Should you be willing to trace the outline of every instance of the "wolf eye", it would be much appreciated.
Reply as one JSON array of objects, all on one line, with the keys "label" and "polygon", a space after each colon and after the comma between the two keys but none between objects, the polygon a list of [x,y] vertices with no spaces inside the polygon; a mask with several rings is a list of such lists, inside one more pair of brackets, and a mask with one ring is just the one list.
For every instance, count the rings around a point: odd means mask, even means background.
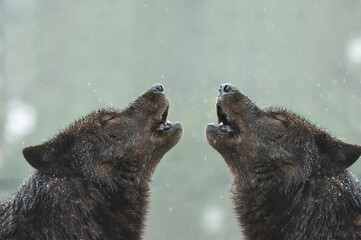
[{"label": "wolf eye", "polygon": [[278,121],[282,121],[278,116],[272,115],[271,117],[276,120]]},{"label": "wolf eye", "polygon": [[117,117],[114,115],[109,115],[107,116],[103,119],[104,122],[109,121]]},{"label": "wolf eye", "polygon": [[117,118],[117,116],[115,115],[107,115],[103,117],[102,116],[100,123],[102,126],[106,125],[106,124],[111,122],[113,120]]},{"label": "wolf eye", "polygon": [[277,115],[271,115],[271,119],[272,117],[273,119],[278,121],[283,122],[284,119],[282,119]]},{"label": "wolf eye", "polygon": [[280,114],[270,114],[270,117],[278,121],[284,122],[288,119],[286,117]]},{"label": "wolf eye", "polygon": [[270,116],[270,121],[274,122],[274,123],[283,125],[287,127],[288,126],[288,122],[286,117],[282,115],[276,114],[272,115],[274,114],[268,116]]}]

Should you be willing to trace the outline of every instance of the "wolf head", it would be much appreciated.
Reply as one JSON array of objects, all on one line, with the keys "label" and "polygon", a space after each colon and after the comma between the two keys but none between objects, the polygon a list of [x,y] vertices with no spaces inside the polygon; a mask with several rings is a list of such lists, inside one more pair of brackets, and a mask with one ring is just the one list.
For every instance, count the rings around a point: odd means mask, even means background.
[{"label": "wolf head", "polygon": [[355,162],[361,154],[361,146],[345,143],[332,136],[327,132],[319,128],[293,113],[289,111],[280,109],[260,109],[246,96],[231,84],[223,84],[220,89],[216,104],[218,119],[218,124],[208,124],[206,131],[206,136],[209,143],[222,155],[234,174],[251,179],[256,175],[269,176],[275,176],[279,179],[290,178],[300,179],[316,174],[331,175],[344,170]]},{"label": "wolf head", "polygon": [[173,147],[179,140],[182,134],[182,128],[180,123],[170,123],[167,119],[169,104],[162,85],[156,84],[149,89],[123,110],[101,110],[93,113],[76,122],[66,129],[58,133],[51,139],[39,145],[23,148],[23,155],[30,165],[39,171],[47,174],[76,176],[101,181],[115,181],[119,179],[130,181],[149,179],[153,172],[155,167],[165,153]]}]

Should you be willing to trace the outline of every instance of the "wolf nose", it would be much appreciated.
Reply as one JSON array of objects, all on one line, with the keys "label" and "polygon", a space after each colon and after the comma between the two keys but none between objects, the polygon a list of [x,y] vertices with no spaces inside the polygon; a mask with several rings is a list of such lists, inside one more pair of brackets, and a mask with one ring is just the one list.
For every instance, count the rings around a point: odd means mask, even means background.
[{"label": "wolf nose", "polygon": [[235,90],[235,86],[229,83],[225,83],[220,86],[220,87],[218,96],[220,96],[226,93],[233,92]]},{"label": "wolf nose", "polygon": [[164,88],[162,84],[156,84],[152,86],[151,89],[155,92],[164,93]]}]

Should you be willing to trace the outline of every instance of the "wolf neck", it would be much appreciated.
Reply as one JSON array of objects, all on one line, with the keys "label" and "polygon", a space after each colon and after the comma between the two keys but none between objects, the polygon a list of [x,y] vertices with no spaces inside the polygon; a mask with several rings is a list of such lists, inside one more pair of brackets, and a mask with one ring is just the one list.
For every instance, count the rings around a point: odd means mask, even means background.
[{"label": "wolf neck", "polygon": [[[239,179],[235,179],[232,190],[235,207],[240,222],[248,239],[317,239],[320,232],[330,232],[329,229],[334,228],[345,228],[348,235],[344,235],[345,239],[357,239],[356,232],[361,230],[361,226],[355,225],[354,221],[361,220],[360,188],[351,182],[337,183],[341,180],[335,180],[330,187],[330,179],[311,179],[304,182],[295,184],[292,186],[288,185],[288,190],[283,182],[263,181],[263,184],[258,182],[246,184]],[[345,219],[340,223],[334,220],[345,214],[353,221]],[[359,192],[358,199],[355,199],[350,202],[351,197],[354,192]],[[348,192],[343,190],[341,186],[347,186]],[[330,235],[330,239],[336,237]]]},{"label": "wolf neck", "polygon": [[[114,236],[126,236],[124,239],[132,239],[136,240],[140,239],[143,231],[145,218],[149,201],[150,189],[148,183],[142,183],[136,184],[127,182],[119,184],[113,189],[106,189],[98,186],[98,194],[94,189],[94,193],[91,197],[96,202],[95,207],[103,228],[108,232],[109,232],[115,235],[109,239],[118,239]],[[102,197],[104,200],[98,198]],[[114,234],[118,232],[118,235]]]},{"label": "wolf neck", "polygon": [[[141,238],[149,195],[149,186],[145,185],[136,187],[121,185],[117,186],[111,190],[104,186],[96,186],[91,184],[87,181],[72,178],[66,179],[55,178],[43,175],[39,173],[35,173],[36,177],[32,176],[26,184],[23,191],[17,193],[24,195],[15,199],[26,199],[32,198],[33,203],[29,203],[25,200],[19,204],[23,205],[24,215],[35,216],[41,216],[41,218],[33,221],[43,224],[49,228],[48,236],[44,237],[54,238],[58,234],[66,232],[70,236],[77,236],[77,239],[92,239],[99,234],[99,239],[130,239],[139,240]],[[47,219],[46,216],[53,217],[56,212],[57,219]],[[43,212],[43,214],[35,214],[31,211],[36,211]],[[36,206],[40,209],[33,209],[32,206]],[[68,229],[70,220],[72,227]]]},{"label": "wolf neck", "polygon": [[284,195],[275,191],[269,191],[263,188],[253,189],[241,187],[243,189],[233,189],[233,200],[236,207],[235,209],[238,214],[238,218],[244,230],[244,234],[249,237],[246,239],[264,239],[259,236],[269,236],[269,239],[283,239],[282,232],[286,230],[279,227],[284,225],[285,223],[291,221],[293,212],[292,200]]}]

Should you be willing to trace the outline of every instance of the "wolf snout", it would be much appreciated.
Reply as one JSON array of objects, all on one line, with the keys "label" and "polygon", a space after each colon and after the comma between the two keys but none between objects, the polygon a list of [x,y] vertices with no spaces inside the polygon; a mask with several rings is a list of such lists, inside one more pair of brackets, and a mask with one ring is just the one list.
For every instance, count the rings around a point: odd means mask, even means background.
[{"label": "wolf snout", "polygon": [[219,96],[221,96],[227,93],[235,91],[236,87],[232,84],[228,83],[225,83],[220,86],[218,97]]},{"label": "wolf snout", "polygon": [[153,91],[154,92],[160,93],[164,93],[164,89],[163,85],[158,83],[158,84],[153,85],[151,88]]}]

